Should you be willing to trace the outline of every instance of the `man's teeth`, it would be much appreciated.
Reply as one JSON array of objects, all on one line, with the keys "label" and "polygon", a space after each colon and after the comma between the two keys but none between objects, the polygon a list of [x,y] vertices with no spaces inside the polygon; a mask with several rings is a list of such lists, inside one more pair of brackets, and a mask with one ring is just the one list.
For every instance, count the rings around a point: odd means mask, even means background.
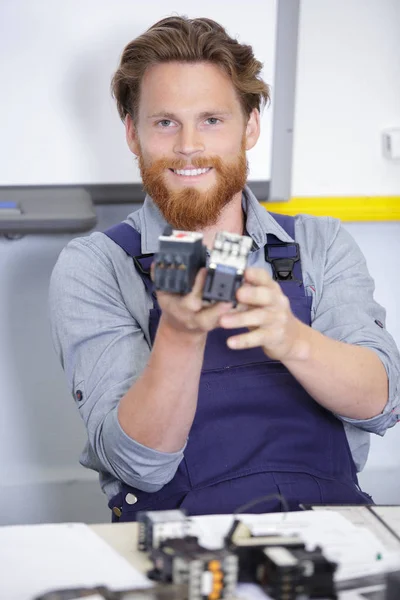
[{"label": "man's teeth", "polygon": [[205,168],[201,169],[194,169],[186,170],[188,169],[182,170],[174,170],[174,173],[178,175],[189,176],[197,176],[203,174],[204,174],[210,170],[210,168]]}]

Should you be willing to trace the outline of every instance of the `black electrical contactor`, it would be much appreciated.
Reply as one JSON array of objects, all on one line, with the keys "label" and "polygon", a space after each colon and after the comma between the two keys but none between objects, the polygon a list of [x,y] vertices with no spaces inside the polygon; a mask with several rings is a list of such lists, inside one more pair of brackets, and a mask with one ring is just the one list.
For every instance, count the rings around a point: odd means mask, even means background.
[{"label": "black electrical contactor", "polygon": [[169,233],[165,233],[159,237],[159,251],[156,253],[154,261],[154,280],[156,290],[160,290],[172,293],[184,295],[188,294],[192,290],[195,279],[198,272],[201,268],[206,266],[206,247],[202,244],[203,236],[201,233],[173,230]]}]

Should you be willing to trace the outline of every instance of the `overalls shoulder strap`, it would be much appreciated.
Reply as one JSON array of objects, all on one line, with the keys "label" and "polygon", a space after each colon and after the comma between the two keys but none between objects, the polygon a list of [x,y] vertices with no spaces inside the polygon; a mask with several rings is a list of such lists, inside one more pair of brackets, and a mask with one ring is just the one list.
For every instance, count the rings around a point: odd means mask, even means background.
[{"label": "overalls shoulder strap", "polygon": [[[285,231],[294,241],[295,239],[295,218],[292,216],[281,214],[269,212],[269,213],[274,219]],[[277,238],[270,233],[268,236],[272,241]]]},{"label": "overalls shoulder strap", "polygon": [[129,256],[134,257],[141,255],[141,234],[126,222],[122,222],[109,228],[103,232],[106,235],[124,250]]},{"label": "overalls shoulder strap", "polygon": [[143,280],[148,290],[153,294],[153,287],[150,278],[150,268],[153,258],[153,254],[141,254],[141,234],[131,226],[125,222],[122,222],[109,228],[103,232],[108,237],[124,250],[133,260],[136,268]]}]

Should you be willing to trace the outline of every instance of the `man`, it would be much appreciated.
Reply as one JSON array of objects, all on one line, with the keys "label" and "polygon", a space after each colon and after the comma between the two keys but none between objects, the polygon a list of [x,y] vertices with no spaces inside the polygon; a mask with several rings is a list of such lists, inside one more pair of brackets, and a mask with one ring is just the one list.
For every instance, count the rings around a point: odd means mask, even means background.
[{"label": "man", "polygon": [[[246,152],[255,146],[260,131],[259,110],[269,98],[269,89],[259,76],[262,65],[254,58],[252,49],[230,38],[221,26],[211,20],[174,17],[160,21],[126,47],[112,84],[130,150],[137,156],[147,196],[143,207],[114,229],[74,240],[62,252],[51,279],[50,302],[55,343],[88,433],[88,443],[81,458],[82,464],[98,471],[115,519],[133,520],[138,510],[186,508],[190,514],[231,512],[252,501],[251,511],[262,512],[278,510],[286,503],[294,510],[302,503],[369,503],[372,499],[359,489],[356,472],[364,466],[368,454],[369,432],[382,434],[397,421],[400,359],[393,340],[383,327],[384,311],[373,299],[373,284],[359,249],[337,220],[301,215],[293,219],[266,213],[246,185]],[[158,239],[168,224],[176,229],[201,231],[209,249],[218,230],[251,236],[253,244],[244,285],[237,291],[238,309],[227,303],[203,304],[204,269],[199,273],[192,292],[185,297],[154,291],[149,270]],[[279,256],[293,257],[291,278],[279,271]]]}]

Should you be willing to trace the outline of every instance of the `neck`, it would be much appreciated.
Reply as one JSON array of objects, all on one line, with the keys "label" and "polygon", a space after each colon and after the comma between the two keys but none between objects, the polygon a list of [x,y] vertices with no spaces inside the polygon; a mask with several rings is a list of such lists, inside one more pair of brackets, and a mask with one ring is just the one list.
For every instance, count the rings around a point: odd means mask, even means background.
[{"label": "neck", "polygon": [[243,235],[244,231],[244,215],[242,207],[242,192],[238,192],[232,199],[222,210],[216,223],[209,227],[202,230],[203,236],[203,243],[208,247],[206,248],[211,249],[213,245],[215,236],[217,232],[222,231]]}]

